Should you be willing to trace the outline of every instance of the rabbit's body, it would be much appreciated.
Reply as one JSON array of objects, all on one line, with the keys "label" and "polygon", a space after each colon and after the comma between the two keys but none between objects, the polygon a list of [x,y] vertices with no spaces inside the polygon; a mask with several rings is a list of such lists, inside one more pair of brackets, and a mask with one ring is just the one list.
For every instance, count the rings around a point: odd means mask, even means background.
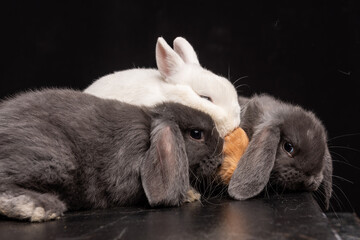
[{"label": "rabbit's body", "polygon": [[316,191],[322,184],[323,188],[326,207],[328,206],[332,190],[332,161],[328,149],[326,131],[323,125],[317,117],[311,112],[305,110],[299,106],[292,105],[278,100],[268,95],[264,94],[262,95],[256,95],[250,98],[239,97],[239,102],[242,108],[241,116],[242,120],[241,126],[247,134],[250,140],[249,146],[244,155],[239,162],[238,166],[230,182],[229,189],[230,195],[237,199],[245,199],[254,196],[264,189],[269,180],[271,185],[276,185],[282,189]]},{"label": "rabbit's body", "polygon": [[[69,90],[45,90],[36,92],[25,93],[0,104],[0,212],[6,216],[34,221],[43,221],[58,217],[67,209],[105,208],[115,206],[121,206],[139,203],[147,199],[151,206],[161,205],[174,206],[184,203],[186,193],[189,189],[189,169],[202,177],[212,176],[221,163],[222,140],[214,129],[214,124],[210,117],[203,113],[179,104],[165,103],[150,109],[138,107],[116,101],[102,99],[80,92]],[[190,137],[189,130],[198,129],[203,131],[203,139],[199,141]]]},{"label": "rabbit's body", "polygon": [[179,37],[174,40],[174,51],[163,39],[159,37],[156,48],[156,58],[158,70],[152,69],[133,69],[116,72],[100,78],[83,91],[102,98],[115,99],[137,105],[149,106],[153,106],[162,102],[167,101],[180,103],[207,113],[213,118],[221,137],[223,137],[239,126],[240,122],[240,107],[237,98],[237,93],[233,85],[228,80],[205,69],[200,66],[196,53],[192,47],[185,39]]},{"label": "rabbit's body", "polygon": [[[113,73],[105,76],[95,82],[85,90],[85,92],[105,99],[112,99],[121,101],[140,106],[153,106],[159,103],[167,101],[167,98],[170,99],[171,90],[176,87],[172,84],[164,82],[161,75],[157,69],[131,69]],[[131,79],[131,81],[125,81],[125,79]],[[149,95],[149,87],[151,91]]]}]

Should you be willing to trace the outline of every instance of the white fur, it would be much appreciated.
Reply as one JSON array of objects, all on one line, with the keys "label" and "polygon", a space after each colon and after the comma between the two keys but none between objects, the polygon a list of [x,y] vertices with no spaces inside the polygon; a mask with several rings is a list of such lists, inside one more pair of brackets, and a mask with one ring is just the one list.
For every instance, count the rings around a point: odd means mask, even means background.
[{"label": "white fur", "polygon": [[[192,46],[183,38],[179,37],[174,40],[174,50],[167,44],[163,38],[158,38],[156,49],[156,59],[158,70],[154,69],[133,69],[116,72],[105,76],[97,80],[84,91],[88,93],[102,98],[115,99],[137,105],[151,106],[166,101],[178,102],[202,111],[207,113],[212,117],[221,136],[223,137],[234,129],[240,125],[240,109],[235,88],[227,79],[217,75],[201,67],[196,54]],[[199,95],[210,97],[213,101],[211,102]]]},{"label": "white fur", "polygon": [[44,208],[40,207],[36,207],[33,212],[30,219],[31,222],[40,222],[45,220],[45,212]]},{"label": "white fur", "polygon": [[32,199],[29,197],[25,195],[13,196],[9,194],[3,193],[1,194],[0,195],[0,213],[9,217],[12,217],[21,219],[25,219],[29,218],[31,222],[39,222],[44,220],[45,218],[45,212],[44,208],[40,207],[36,207]]},{"label": "white fur", "polygon": [[59,214],[55,213],[51,213],[50,211],[46,212],[44,208],[36,205],[32,198],[26,195],[21,195],[15,196],[11,194],[7,193],[0,193],[0,214],[4,215],[11,218],[28,219],[32,222],[40,222],[57,218],[59,218]]}]

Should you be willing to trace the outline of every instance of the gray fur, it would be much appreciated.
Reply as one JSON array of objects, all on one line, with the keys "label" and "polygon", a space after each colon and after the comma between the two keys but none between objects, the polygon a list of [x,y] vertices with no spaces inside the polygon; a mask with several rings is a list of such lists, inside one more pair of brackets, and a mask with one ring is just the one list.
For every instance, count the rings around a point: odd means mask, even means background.
[{"label": "gray fur", "polygon": [[[311,112],[305,110],[299,106],[292,105],[278,100],[268,95],[256,95],[251,98],[238,97],[242,109],[241,116],[242,121],[241,126],[248,135],[250,141],[249,146],[244,155],[241,159],[230,182],[228,190],[229,194],[236,199],[246,199],[254,196],[261,192],[269,181],[272,184],[291,190],[302,190],[313,191],[318,190],[321,184],[323,188],[326,208],[328,208],[330,199],[332,192],[332,160],[328,149],[326,132],[324,126],[316,116]],[[291,142],[295,150],[292,158],[283,148],[285,142]]]},{"label": "gray fur", "polygon": [[[98,208],[132,205],[147,201],[152,206],[178,206],[186,200],[186,193],[191,189],[189,185],[189,171],[196,172],[199,178],[213,176],[221,163],[223,141],[217,132],[213,121],[207,114],[176,103],[164,103],[150,109],[138,107],[112,100],[101,99],[78,91],[55,89],[24,93],[0,103],[0,213],[9,217],[34,221],[44,221],[59,217],[67,210]],[[192,139],[189,134],[190,129],[200,129],[204,131],[205,141],[199,141]]]}]

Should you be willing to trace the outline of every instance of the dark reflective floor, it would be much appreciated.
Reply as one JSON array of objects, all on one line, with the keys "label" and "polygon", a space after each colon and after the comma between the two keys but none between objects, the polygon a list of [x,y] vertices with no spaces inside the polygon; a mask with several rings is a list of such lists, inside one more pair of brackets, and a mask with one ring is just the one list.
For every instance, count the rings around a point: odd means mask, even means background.
[{"label": "dark reflective floor", "polygon": [[345,212],[335,213],[337,212],[331,212],[333,213],[328,213],[327,216],[332,228],[333,228],[337,235],[339,237],[343,240],[359,240],[360,238],[360,221],[358,217],[355,213]]},{"label": "dark reflective floor", "polygon": [[50,222],[33,224],[13,221],[4,218],[0,219],[0,239],[9,239],[13,240],[22,239],[145,239],[278,239],[339,239],[339,235],[332,229],[330,223],[310,194],[304,193],[300,194],[287,194],[283,196],[274,196],[269,199],[254,199],[246,201],[216,200],[209,202],[187,204],[178,208],[145,209],[141,208],[121,208],[67,213],[62,219]]}]

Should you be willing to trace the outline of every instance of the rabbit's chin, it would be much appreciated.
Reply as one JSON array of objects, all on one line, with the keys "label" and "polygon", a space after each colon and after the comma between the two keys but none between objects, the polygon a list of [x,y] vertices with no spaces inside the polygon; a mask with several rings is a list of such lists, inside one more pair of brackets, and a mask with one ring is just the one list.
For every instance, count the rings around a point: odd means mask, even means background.
[{"label": "rabbit's chin", "polygon": [[301,172],[297,170],[293,169],[288,169],[284,171],[273,171],[270,178],[270,186],[275,186],[275,189],[279,191],[289,190],[292,191],[308,191],[310,192],[318,190],[320,186],[323,179],[323,174],[321,173],[315,176],[307,176]]},{"label": "rabbit's chin", "polygon": [[203,194],[205,191],[211,189],[212,185],[215,184],[214,178],[215,180],[217,177],[216,173],[218,168],[220,168],[215,166],[210,168],[202,166],[202,164],[197,164],[190,167],[190,173],[189,171],[190,181],[190,185],[196,189],[198,191]]}]

